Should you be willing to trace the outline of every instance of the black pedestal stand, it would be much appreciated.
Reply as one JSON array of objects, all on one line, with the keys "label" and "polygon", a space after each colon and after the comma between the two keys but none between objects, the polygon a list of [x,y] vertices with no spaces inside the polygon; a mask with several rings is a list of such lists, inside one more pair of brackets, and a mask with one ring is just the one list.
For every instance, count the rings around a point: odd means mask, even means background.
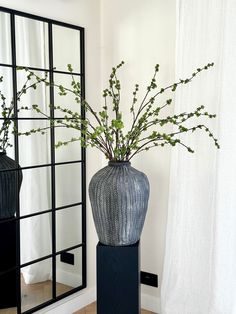
[{"label": "black pedestal stand", "polygon": [[139,241],[135,244],[130,246],[121,246],[117,247],[113,246],[108,246],[98,243],[97,248],[97,314],[140,314],[140,284],[139,249]]},{"label": "black pedestal stand", "polygon": [[16,307],[17,303],[16,284],[16,270],[6,271],[16,266],[16,221],[8,221],[0,224],[0,291],[1,289],[0,296],[0,309],[5,308]]}]

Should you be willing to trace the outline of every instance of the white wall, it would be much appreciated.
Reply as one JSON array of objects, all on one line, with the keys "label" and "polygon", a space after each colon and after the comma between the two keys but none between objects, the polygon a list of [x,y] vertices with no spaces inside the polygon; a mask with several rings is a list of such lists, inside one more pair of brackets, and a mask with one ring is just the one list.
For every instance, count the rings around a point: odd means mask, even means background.
[{"label": "white wall", "polygon": [[[150,0],[146,1],[140,0],[102,0],[102,15],[101,19],[102,27],[101,31],[102,37],[102,84],[104,89],[111,67],[124,60],[125,64],[120,73],[122,88],[122,103],[124,110],[129,105],[132,95],[133,87],[136,82],[146,87],[150,80],[156,63],[160,63],[159,86],[162,87],[174,80],[175,46],[175,0]],[[142,270],[158,274],[161,282],[164,252],[167,206],[168,195],[169,173],[170,149],[161,149],[151,151],[138,156],[132,162],[133,166],[147,174],[150,181],[151,188],[151,192],[147,216],[142,236],[141,257],[141,262]],[[160,289],[142,286],[142,293],[149,295],[149,303],[157,303],[159,301]]]},{"label": "white wall", "polygon": [[[100,0],[40,0],[36,1],[32,0],[0,0],[0,6],[2,6],[29,13],[85,27],[86,62],[86,92],[88,101],[96,108],[100,95],[100,17]],[[88,206],[87,233],[88,253],[87,259],[88,263],[88,288],[83,293],[89,294],[88,301],[94,297],[94,290],[96,277],[95,264],[95,259],[97,238],[93,224],[89,202],[87,201]],[[101,167],[101,155],[97,152],[88,150],[87,155],[88,166],[87,169],[87,178],[88,182],[93,174]],[[69,297],[72,301],[71,309],[77,310],[78,306],[78,302],[73,301],[73,297]],[[59,313],[58,309],[56,312]]]}]

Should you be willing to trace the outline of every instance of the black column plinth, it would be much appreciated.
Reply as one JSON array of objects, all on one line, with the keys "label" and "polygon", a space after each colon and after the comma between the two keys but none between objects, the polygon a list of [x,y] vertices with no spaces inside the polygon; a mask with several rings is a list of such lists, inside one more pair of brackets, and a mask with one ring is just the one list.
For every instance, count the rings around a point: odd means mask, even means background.
[{"label": "black column plinth", "polygon": [[0,295],[0,309],[5,308],[16,307],[17,303],[16,284],[16,270],[6,271],[16,266],[16,221],[5,222],[0,224],[0,286],[1,290]]},{"label": "black column plinth", "polygon": [[140,277],[139,254],[139,242],[130,246],[108,246],[104,245],[99,242],[97,246],[97,314],[140,314],[141,310],[140,303]]}]

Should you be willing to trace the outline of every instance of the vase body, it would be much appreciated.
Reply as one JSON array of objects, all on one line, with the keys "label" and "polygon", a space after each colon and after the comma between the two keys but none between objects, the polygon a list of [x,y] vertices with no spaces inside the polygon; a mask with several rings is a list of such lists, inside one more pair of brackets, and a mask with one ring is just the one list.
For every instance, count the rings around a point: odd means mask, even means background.
[{"label": "vase body", "polygon": [[[14,217],[15,213],[17,209],[18,199],[20,188],[22,181],[22,171],[19,166],[18,163],[9,157],[4,153],[1,152],[0,155],[0,219],[4,219]],[[12,169],[19,169],[17,170],[10,170]],[[3,170],[9,170],[7,171],[1,171]]]},{"label": "vase body", "polygon": [[144,223],[147,210],[149,195],[149,183],[146,175],[132,167],[129,162],[109,162],[108,166],[105,167],[98,171],[92,178],[89,185],[89,193],[92,209],[94,221],[99,240],[102,243],[106,245],[117,246],[121,246],[130,245],[136,243],[140,238]]}]

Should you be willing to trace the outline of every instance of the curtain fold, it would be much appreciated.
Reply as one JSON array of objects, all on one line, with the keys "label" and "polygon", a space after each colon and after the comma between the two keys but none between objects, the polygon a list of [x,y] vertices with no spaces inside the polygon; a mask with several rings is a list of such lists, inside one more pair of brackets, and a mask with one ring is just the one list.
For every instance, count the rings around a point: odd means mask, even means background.
[{"label": "curtain fold", "polygon": [[[11,35],[10,22],[10,15],[2,12],[0,12],[0,42],[5,44],[0,46],[0,63],[11,63],[11,38],[10,33]],[[10,84],[5,83],[7,82],[11,82],[12,80],[12,72],[10,68],[6,67],[1,67],[0,72],[0,76],[3,76],[3,81],[0,86],[2,92],[6,98],[6,103],[10,104],[10,102],[12,98],[12,85]],[[9,157],[13,159],[14,159],[14,150],[12,147],[8,147],[7,152]],[[10,128],[9,137],[11,139],[11,143],[13,143],[14,142],[13,137],[12,133],[11,135],[12,128]],[[2,125],[3,121],[4,120],[0,120],[0,125]]]},{"label": "curtain fold", "polygon": [[[175,109],[176,113],[191,111],[200,105],[206,105],[207,111],[217,114],[217,119],[212,121],[202,120],[213,130],[221,145],[221,150],[217,150],[206,135],[199,132],[182,138],[188,145],[194,148],[195,154],[191,155],[180,148],[173,149],[172,154],[169,201],[164,268],[161,296],[162,314],[236,314],[236,308],[236,172],[236,144],[234,138],[236,131],[236,109],[234,92],[236,88],[235,60],[236,52],[236,2],[232,0],[177,0],[177,34],[176,79],[189,76],[197,68],[209,62],[215,62],[214,68],[203,73],[190,84],[179,89],[176,94]],[[191,124],[199,123],[196,118]]]},{"label": "curtain fold", "polygon": [[[17,62],[21,65],[33,65],[39,68],[47,68],[46,62],[45,37],[46,35],[45,24],[29,19],[18,17],[16,20],[16,40]],[[21,264],[51,254],[51,216],[47,214],[37,216],[21,220],[20,228],[21,244]],[[20,210],[21,216],[33,213],[42,210],[46,210],[51,208],[50,190],[50,167],[27,170],[23,171],[23,179],[20,196]],[[33,135],[28,137],[24,136],[20,136],[19,141],[19,160],[21,166],[27,166],[50,163],[49,139],[49,135]],[[21,270],[26,284],[31,284],[44,281],[51,279],[52,264],[50,259],[22,268]],[[44,85],[40,85],[36,91],[29,91],[21,99],[21,105],[31,107],[35,102],[43,108],[44,112],[48,112],[48,91]],[[19,131],[21,132],[40,127],[47,127],[47,121],[27,120],[23,120],[19,122]],[[26,73],[23,71],[18,71],[18,90],[22,87],[26,79]],[[20,117],[37,118],[38,116],[33,110],[28,111],[23,111],[19,113]]]}]

